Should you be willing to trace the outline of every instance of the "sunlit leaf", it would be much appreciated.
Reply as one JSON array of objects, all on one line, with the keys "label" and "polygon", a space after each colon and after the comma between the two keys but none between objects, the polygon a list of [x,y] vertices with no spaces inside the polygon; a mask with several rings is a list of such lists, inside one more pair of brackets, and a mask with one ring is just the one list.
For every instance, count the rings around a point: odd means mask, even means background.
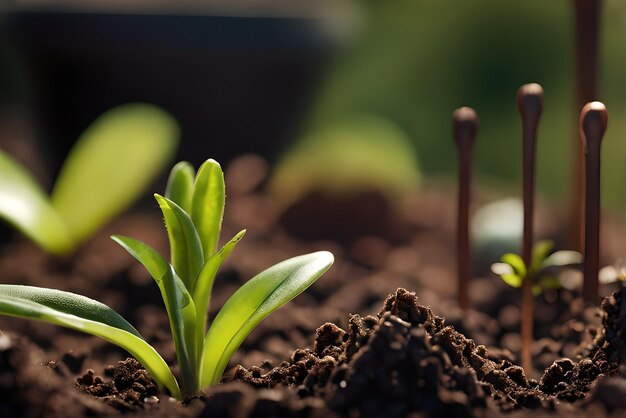
[{"label": "sunlit leaf", "polygon": [[168,366],[162,358],[141,336],[131,325],[112,309],[101,303],[83,296],[57,290],[15,285],[0,285],[0,314],[38,320],[62,326],[97,336],[121,347],[127,351],[143,364],[159,384],[168,388],[176,398],[181,396],[176,380]]},{"label": "sunlit leaf", "polygon": [[142,242],[132,238],[119,235],[114,235],[110,237],[120,245],[137,260],[141,262],[152,277],[159,286],[160,288],[162,285],[162,280],[168,269],[168,264],[158,252],[148,245]]},{"label": "sunlit leaf", "polygon": [[196,308],[196,319],[198,330],[200,337],[198,342],[200,349],[204,338],[205,327],[212,289],[215,278],[218,271],[221,266],[245,234],[247,230],[242,230],[237,234],[228,242],[206,262],[198,277],[194,291],[193,298]]},{"label": "sunlit leaf", "polygon": [[568,265],[579,264],[583,262],[583,258],[581,254],[575,251],[567,250],[563,250],[555,252],[546,258],[541,264],[540,268],[545,269],[551,267],[559,267]]},{"label": "sunlit leaf", "polygon": [[173,118],[167,113],[153,106],[145,104],[127,104],[113,109],[103,114],[83,133],[67,158],[58,177],[52,193],[52,204],[66,224],[73,239],[79,242],[85,239],[136,200],[169,160],[173,153],[178,141],[178,127]]},{"label": "sunlit leaf", "polygon": [[158,285],[167,310],[178,359],[183,377],[182,381],[184,385],[183,389],[185,393],[191,394],[197,391],[198,387],[188,387],[195,382],[197,350],[195,320],[196,313],[192,299],[185,286],[172,267],[153,248],[142,242],[128,237],[120,236],[111,237],[124,248],[135,258],[143,264]]},{"label": "sunlit leaf", "polygon": [[0,150],[0,217],[19,230],[47,251],[56,254],[62,254],[71,251],[74,247],[74,243],[63,220],[52,206],[47,195],[26,169]]},{"label": "sunlit leaf", "polygon": [[254,277],[235,292],[228,300],[216,316],[206,336],[201,362],[201,388],[218,382],[233,353],[259,322],[269,314],[292,299],[306,289],[332,265],[334,259],[331,253],[322,251],[289,259],[273,266]]},{"label": "sunlit leaf", "polygon": [[507,253],[502,256],[500,260],[501,262],[509,264],[512,268],[515,274],[522,278],[526,277],[527,273],[525,264],[520,256],[516,254],[512,253]]},{"label": "sunlit leaf", "polygon": [[225,190],[223,173],[220,166],[216,161],[209,159],[199,169],[196,178],[193,192],[191,216],[196,227],[202,243],[205,261],[209,259],[217,249],[223,216],[225,200]]},{"label": "sunlit leaf", "polygon": [[522,278],[515,273],[513,267],[507,263],[499,262],[491,265],[491,271],[495,274],[501,277],[504,282],[510,286],[516,288],[521,287],[522,282]]},{"label": "sunlit leaf", "polygon": [[170,243],[171,263],[190,293],[193,293],[196,279],[204,264],[202,249],[199,236],[189,215],[182,210],[179,206],[170,200],[155,193],[155,197],[163,213]]},{"label": "sunlit leaf", "polygon": [[187,213],[191,213],[191,203],[195,172],[193,166],[189,163],[185,161],[181,161],[174,166],[169,175],[165,193],[165,197],[176,203],[178,205]]},{"label": "sunlit leaf", "polygon": [[550,240],[541,240],[534,244],[532,250],[532,259],[531,261],[532,271],[536,273],[541,269],[542,263],[546,258],[550,252],[554,247],[554,242]]}]

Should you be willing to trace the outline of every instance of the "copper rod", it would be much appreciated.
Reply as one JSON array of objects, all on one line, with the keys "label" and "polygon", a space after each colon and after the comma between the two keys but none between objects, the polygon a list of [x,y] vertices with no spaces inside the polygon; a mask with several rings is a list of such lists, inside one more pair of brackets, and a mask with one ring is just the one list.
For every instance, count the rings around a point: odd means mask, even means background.
[{"label": "copper rod", "polygon": [[[597,86],[599,27],[600,16],[603,0],[573,0],[575,19],[575,108],[577,118],[578,112],[585,104],[598,98]],[[575,153],[573,163],[573,182],[572,186],[570,210],[568,222],[568,244],[571,249],[582,252],[584,239],[583,224],[585,200],[584,195],[584,152],[579,132],[576,132],[577,137],[575,143]]]},{"label": "copper rod", "polygon": [[534,314],[532,289],[533,281],[533,272],[531,267],[533,240],[535,180],[536,145],[538,124],[543,108],[543,89],[538,83],[525,84],[518,90],[517,103],[522,122],[523,152],[523,220],[522,258],[526,266],[527,274],[522,284],[521,331],[522,346],[521,355],[522,366],[529,374],[532,369],[531,346],[533,338],[533,320]]},{"label": "copper rod", "polygon": [[581,143],[585,152],[585,201],[584,264],[583,298],[586,302],[597,303],[599,298],[598,290],[599,286],[598,278],[599,264],[600,214],[600,170],[601,144],[607,125],[608,115],[605,104],[595,101],[587,104],[583,107],[580,117],[580,134],[582,139]]},{"label": "copper rod", "polygon": [[471,253],[469,238],[469,217],[472,149],[475,141],[478,128],[478,117],[473,108],[463,107],[456,110],[453,114],[453,129],[454,139],[457,146],[459,166],[458,171],[458,197],[457,220],[457,239],[456,243],[457,255],[457,297],[459,305],[462,309],[468,309],[470,304],[469,297],[469,287],[471,267],[470,263]]}]

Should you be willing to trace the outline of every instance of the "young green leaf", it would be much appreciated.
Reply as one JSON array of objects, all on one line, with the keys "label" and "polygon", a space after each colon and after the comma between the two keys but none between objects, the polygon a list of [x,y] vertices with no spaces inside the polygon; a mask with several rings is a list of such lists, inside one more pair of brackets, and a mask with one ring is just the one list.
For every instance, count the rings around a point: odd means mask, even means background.
[{"label": "young green leaf", "polygon": [[269,314],[291,300],[307,288],[331,266],[334,260],[333,255],[325,250],[292,258],[275,265],[262,272],[250,280],[235,292],[228,300],[216,316],[206,336],[201,361],[200,387],[202,388],[218,382],[232,355],[246,337],[256,326],[259,322]]},{"label": "young green leaf", "polygon": [[196,342],[195,308],[192,299],[185,286],[172,267],[150,246],[140,241],[119,235],[110,237],[125,249],[145,267],[158,285],[160,291],[166,307],[182,375],[183,389],[186,394],[193,394],[198,388],[192,386],[196,375],[195,369],[197,365],[195,360],[198,354]]},{"label": "young green leaf", "polygon": [[178,141],[178,126],[171,116],[158,108],[145,104],[127,104],[113,109],[100,116],[82,135],[67,158],[55,184],[51,197],[53,206],[67,225],[69,232],[76,242],[81,242],[110,219],[118,214],[138,197],[172,154]]},{"label": "young green leaf", "polygon": [[531,269],[535,274],[540,271],[542,267],[543,262],[554,247],[554,242],[550,240],[542,240],[535,243],[532,250]]},{"label": "young green leaf", "polygon": [[165,193],[165,197],[176,203],[187,213],[191,213],[191,202],[193,190],[195,171],[192,165],[185,161],[181,161],[174,166],[169,175]]},{"label": "young green leaf", "polygon": [[72,250],[74,245],[63,220],[51,205],[47,196],[36,181],[21,165],[0,150],[0,218],[5,220],[23,233],[47,251],[54,254],[62,254]]},{"label": "young green leaf", "polygon": [[561,250],[552,254],[544,259],[541,264],[540,269],[543,270],[550,267],[559,267],[576,264],[579,264],[583,262],[583,258],[581,254],[575,251],[567,250]]},{"label": "young green leaf", "polygon": [[142,242],[132,238],[119,235],[114,235],[110,238],[121,246],[137,260],[141,262],[151,276],[159,286],[161,289],[163,277],[166,275],[168,268],[168,264],[157,251],[148,245]]},{"label": "young green leaf", "polygon": [[203,343],[204,335],[212,288],[217,272],[223,263],[229,256],[239,241],[242,239],[247,230],[242,230],[237,234],[206,262],[198,277],[194,291],[193,298],[196,308],[196,318],[198,337],[197,343],[200,350]]},{"label": "young green leaf", "polygon": [[170,200],[155,193],[155,197],[163,213],[170,243],[171,259],[172,265],[190,293],[194,290],[196,279],[204,264],[201,242],[196,229],[189,215],[182,210],[178,205]]},{"label": "young green leaf", "polygon": [[116,312],[100,302],[75,294],[58,290],[16,285],[0,285],[0,314],[38,320],[62,326],[97,336],[119,346],[127,351],[141,362],[159,384],[168,388],[176,398],[181,397],[177,382],[168,366],[162,358],[150,345],[146,343],[138,332]]},{"label": "young green leaf", "polygon": [[508,285],[512,287],[517,288],[521,287],[523,278],[516,274],[513,268],[510,264],[503,262],[499,262],[491,265],[491,271],[495,274],[501,277],[504,282]]},{"label": "young green leaf", "polygon": [[225,200],[225,190],[223,173],[220,166],[216,161],[209,159],[199,168],[196,178],[193,191],[191,217],[200,237],[203,248],[205,261],[209,259],[217,249],[223,216]]},{"label": "young green leaf", "polygon": [[522,278],[522,279],[526,277],[527,273],[526,267],[522,259],[519,255],[512,253],[508,253],[503,255],[502,255],[500,260],[501,262],[509,264],[512,268],[515,274]]},{"label": "young green leaf", "polygon": [[198,389],[197,369],[198,367],[197,360],[199,352],[196,342],[196,310],[192,299],[185,286],[174,270],[172,266],[168,265],[167,273],[163,279],[164,289],[169,296],[166,308],[174,341],[177,356],[181,371],[184,395],[192,395],[196,393]]}]

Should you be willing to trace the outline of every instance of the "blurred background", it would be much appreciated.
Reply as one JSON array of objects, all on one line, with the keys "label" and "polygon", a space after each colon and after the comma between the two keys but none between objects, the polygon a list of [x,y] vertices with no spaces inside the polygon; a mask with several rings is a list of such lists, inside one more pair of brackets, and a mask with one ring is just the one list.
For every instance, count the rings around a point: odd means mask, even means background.
[{"label": "blurred background", "polygon": [[[116,105],[132,101],[151,102],[173,113],[183,130],[179,158],[198,164],[209,156],[226,163],[239,154],[256,153],[272,162],[277,177],[273,184],[286,200],[293,199],[303,181],[325,182],[332,189],[343,183],[370,181],[390,190],[414,188],[432,182],[453,185],[457,158],[451,135],[451,113],[460,106],[474,106],[480,117],[480,129],[474,157],[477,181],[505,196],[518,196],[521,189],[520,125],[514,98],[520,85],[533,81],[544,85],[545,109],[539,132],[537,182],[542,198],[557,205],[565,205],[571,188],[572,164],[576,141],[578,111],[575,104],[575,46],[573,0],[498,2],[483,0],[452,1],[398,0],[392,2],[344,0],[312,0],[305,2],[274,0],[149,1],[3,0],[0,23],[0,147],[17,155],[28,154],[26,144],[35,144],[47,166],[37,174],[45,184],[57,172],[72,142],[96,116]],[[598,96],[609,107],[609,125],[603,146],[603,197],[605,207],[622,212],[624,203],[626,4],[619,0],[604,0],[599,41]]]}]

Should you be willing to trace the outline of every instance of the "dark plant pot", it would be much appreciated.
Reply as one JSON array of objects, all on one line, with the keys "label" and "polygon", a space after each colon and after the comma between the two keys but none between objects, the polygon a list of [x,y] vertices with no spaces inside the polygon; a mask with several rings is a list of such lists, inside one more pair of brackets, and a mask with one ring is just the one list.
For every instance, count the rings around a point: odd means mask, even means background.
[{"label": "dark plant pot", "polygon": [[188,160],[197,165],[209,156],[225,163],[235,155],[245,152],[258,153],[271,159],[294,133],[303,114],[329,50],[330,41],[324,35],[320,20],[299,18],[260,18],[178,15],[133,15],[29,11],[5,13],[2,35],[25,71],[26,89],[35,116],[37,129],[53,173],[57,172],[66,153],[83,129],[98,115],[109,108],[125,102],[144,101],[158,105],[173,113],[182,128],[182,140],[179,158]]}]

